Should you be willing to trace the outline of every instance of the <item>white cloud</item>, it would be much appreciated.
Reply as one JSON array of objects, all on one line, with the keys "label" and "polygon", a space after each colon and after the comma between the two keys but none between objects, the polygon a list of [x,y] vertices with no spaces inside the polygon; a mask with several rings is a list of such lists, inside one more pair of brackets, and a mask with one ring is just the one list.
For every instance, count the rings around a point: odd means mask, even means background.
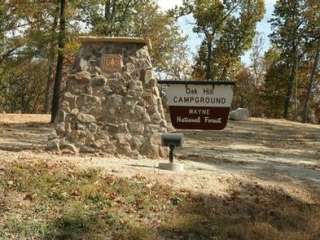
[{"label": "white cloud", "polygon": [[180,5],[182,4],[182,0],[157,0],[158,3],[160,7],[164,10],[165,10],[175,7],[176,5]]},{"label": "white cloud", "polygon": [[265,3],[268,4],[275,4],[277,0],[265,0]]}]

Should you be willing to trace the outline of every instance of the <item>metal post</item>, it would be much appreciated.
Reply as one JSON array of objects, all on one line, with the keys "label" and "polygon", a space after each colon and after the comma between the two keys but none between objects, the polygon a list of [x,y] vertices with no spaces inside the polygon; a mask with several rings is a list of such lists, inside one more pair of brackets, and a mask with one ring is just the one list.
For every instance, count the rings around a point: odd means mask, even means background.
[{"label": "metal post", "polygon": [[174,153],[174,150],[175,146],[174,145],[170,145],[169,148],[170,149],[169,154],[169,159],[170,163],[173,163],[174,154],[173,156]]}]

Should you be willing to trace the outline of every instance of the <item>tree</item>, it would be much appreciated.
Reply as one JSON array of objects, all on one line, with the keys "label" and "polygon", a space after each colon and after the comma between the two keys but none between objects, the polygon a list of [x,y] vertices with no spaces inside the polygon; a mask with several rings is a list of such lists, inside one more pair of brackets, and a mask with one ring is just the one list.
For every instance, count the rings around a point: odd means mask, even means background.
[{"label": "tree", "polygon": [[225,80],[233,78],[237,71],[237,67],[240,66],[240,57],[244,52],[250,48],[255,34],[255,27],[257,22],[262,19],[264,11],[264,0],[239,0],[235,1],[227,0],[222,1],[218,0],[195,0],[193,3],[192,13],[196,21],[195,32],[203,35],[204,37],[196,62],[198,70],[203,68],[205,78],[212,80]]},{"label": "tree", "polygon": [[[17,50],[20,45],[21,38],[19,36],[15,36],[14,31],[14,30],[18,30],[21,24],[19,22],[20,16],[19,18],[18,9],[12,5],[4,0],[0,0],[0,18],[1,22],[0,27],[0,65],[2,65],[6,59],[7,59]],[[9,39],[8,37],[9,33],[11,35]]]},{"label": "tree", "polygon": [[277,48],[281,50],[281,58],[285,61],[286,65],[290,72],[288,79],[287,88],[283,109],[283,117],[288,118],[290,103],[293,93],[293,87],[296,80],[297,72],[302,55],[302,48],[304,39],[303,37],[304,25],[304,21],[302,13],[305,9],[304,0],[282,0],[276,2],[273,18],[270,21],[274,30],[274,32],[270,35],[272,42]]},{"label": "tree", "polygon": [[266,70],[266,73],[264,77],[264,83],[262,92],[262,96],[264,104],[264,112],[267,117],[277,118],[281,117],[283,110],[283,104],[285,100],[286,89],[287,85],[287,79],[289,75],[289,71],[287,67],[285,62],[281,59],[279,51],[274,48],[270,48],[265,54],[264,58],[264,62]]},{"label": "tree", "polygon": [[0,81],[0,109],[7,112],[12,112],[19,111],[23,113],[36,113],[42,111],[44,92],[45,81],[46,73],[46,62],[43,61],[31,60],[28,58],[15,60],[5,66],[8,67],[2,77],[5,81]]},{"label": "tree", "polygon": [[135,23],[136,18],[139,16],[140,12],[138,11],[141,6],[155,5],[153,0],[93,0],[89,1],[85,0],[80,0],[76,7],[79,9],[79,13],[77,17],[79,21],[85,22],[87,26],[91,28],[91,33],[100,35],[111,36],[130,36],[135,29],[134,25],[140,23]]},{"label": "tree", "polygon": [[191,78],[192,69],[192,65],[188,55],[188,51],[186,46],[182,43],[180,43],[173,47],[173,51],[163,64],[159,67],[158,68],[156,72],[158,73],[158,79],[175,80],[187,80]]},{"label": "tree", "polygon": [[49,44],[48,57],[48,75],[46,85],[45,95],[44,112],[49,114],[50,110],[50,100],[52,84],[53,80],[52,77],[54,68],[53,64],[55,59],[56,53],[56,31],[58,23],[59,6],[60,5],[56,4],[56,8],[54,12],[53,21],[51,31],[51,40]]},{"label": "tree", "polygon": [[[188,74],[187,48],[185,46],[186,37],[182,35],[175,17],[168,13],[161,11],[154,0],[81,0],[63,1],[69,5],[64,10],[65,18],[69,20],[65,22],[65,29],[61,29],[62,25],[61,12],[61,0],[49,1],[42,1],[36,4],[29,0],[23,1],[14,1],[0,0],[0,102],[5,104],[6,111],[18,111],[17,106],[24,107],[21,111],[25,112],[25,109],[32,109],[33,100],[27,101],[30,105],[22,104],[8,104],[7,99],[19,99],[20,95],[29,96],[35,96],[31,91],[39,93],[40,104],[35,109],[42,112],[46,112],[52,102],[52,122],[58,110],[59,106],[59,93],[63,84],[63,55],[70,57],[77,51],[79,45],[75,38],[81,34],[89,34],[115,36],[139,36],[151,38],[152,44],[151,54],[154,66],[157,72],[172,79],[181,79]],[[45,89],[39,84],[33,84],[39,89],[25,88],[20,88],[16,91],[9,87],[9,83],[14,83],[17,78],[27,82],[28,78],[36,83],[42,83]],[[14,69],[28,69],[23,65],[28,63],[33,72],[32,76],[27,72],[19,72],[19,76],[14,73]],[[54,95],[51,99],[53,81],[54,83]],[[47,66],[47,74],[42,70]],[[39,68],[34,67],[36,62]]]},{"label": "tree", "polygon": [[158,73],[163,76],[167,76],[175,78],[180,78],[177,74],[177,69],[184,71],[182,74],[187,76],[189,69],[181,66],[190,64],[186,62],[187,56],[187,49],[185,46],[186,37],[183,36],[177,24],[176,19],[172,14],[160,10],[154,0],[102,0],[96,0],[90,2],[84,1],[80,1],[79,6],[80,11],[77,19],[86,23],[89,29],[91,34],[107,36],[125,36],[142,37],[150,39],[152,44],[152,49],[150,49],[153,65]]},{"label": "tree", "polygon": [[[25,112],[28,108],[31,112],[34,108],[26,103],[32,104],[32,99],[35,94],[43,94],[37,98],[41,100],[39,105],[35,108],[38,111],[43,111],[43,95],[44,93],[42,85],[35,83],[40,83],[44,84],[44,80],[47,76],[43,71],[43,67],[48,65],[47,58],[47,45],[50,40],[48,30],[51,25],[51,18],[54,5],[50,2],[43,2],[38,4],[34,4],[28,1],[4,1],[0,5],[0,16],[1,20],[0,33],[1,38],[0,45],[0,81],[1,89],[0,95],[5,96],[2,102],[5,103],[5,110],[10,112],[19,110]],[[24,101],[25,104],[15,105],[8,104],[7,99],[19,99],[23,94],[27,100],[27,95],[30,101]],[[19,87],[15,90],[9,87],[11,82],[14,86],[17,79],[22,80],[21,84],[26,88]],[[29,88],[25,83],[28,79],[35,82],[29,84],[37,88],[39,89]],[[20,106],[22,109],[16,109],[16,106]],[[36,62],[39,68],[34,67]],[[22,73],[20,69],[26,70]],[[24,65],[29,64],[29,68]],[[28,72],[33,70],[32,74]]]},{"label": "tree", "polygon": [[317,74],[319,70],[320,46],[320,16],[319,14],[320,10],[320,6],[317,0],[306,0],[306,9],[303,14],[305,22],[305,27],[304,36],[306,39],[306,43],[304,47],[307,54],[307,60],[308,58],[310,63],[313,58],[313,63],[310,69],[309,77],[302,113],[302,121],[305,122],[308,120],[309,104],[313,88],[316,81]]},{"label": "tree", "polygon": [[56,117],[57,117],[59,109],[60,98],[60,94],[62,78],[63,65],[64,57],[65,37],[65,0],[60,0],[60,5],[59,26],[59,35],[58,48],[59,48],[58,52],[57,63],[55,79],[54,84],[54,89],[52,103],[51,122],[54,122]]},{"label": "tree", "polygon": [[237,107],[248,108],[251,116],[260,116],[264,113],[262,101],[262,97],[261,90],[262,86],[255,84],[255,76],[251,69],[246,67],[242,66],[240,70],[235,77],[236,84],[234,90],[233,107]]},{"label": "tree", "polygon": [[250,67],[251,70],[253,74],[254,80],[254,84],[257,88],[257,86],[261,86],[263,85],[264,75],[266,71],[265,65],[264,62],[264,58],[263,53],[264,55],[263,44],[263,38],[261,34],[257,33],[252,46],[250,57],[252,63]]},{"label": "tree", "polygon": [[315,54],[313,66],[312,66],[308,84],[307,91],[304,103],[302,115],[302,121],[305,122],[307,121],[308,115],[308,107],[312,89],[317,73],[317,71],[319,64],[320,47],[318,45],[318,49],[317,49]]}]

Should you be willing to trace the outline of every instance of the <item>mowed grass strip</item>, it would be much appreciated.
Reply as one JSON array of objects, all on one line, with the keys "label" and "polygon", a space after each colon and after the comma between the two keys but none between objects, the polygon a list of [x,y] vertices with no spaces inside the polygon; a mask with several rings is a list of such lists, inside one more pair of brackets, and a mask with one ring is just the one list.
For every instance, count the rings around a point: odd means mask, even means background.
[{"label": "mowed grass strip", "polygon": [[12,163],[3,165],[0,169],[0,239],[130,239],[134,240],[177,239],[277,239],[308,239],[313,240],[320,239],[320,204],[310,204],[294,198],[278,189],[266,189],[257,184],[247,185],[240,184],[230,189],[230,193],[225,197],[192,193],[185,190],[174,190],[168,186],[153,182],[140,175],[130,178],[122,178],[107,174],[97,169],[81,170],[67,164],[49,164],[44,162],[32,163]]}]

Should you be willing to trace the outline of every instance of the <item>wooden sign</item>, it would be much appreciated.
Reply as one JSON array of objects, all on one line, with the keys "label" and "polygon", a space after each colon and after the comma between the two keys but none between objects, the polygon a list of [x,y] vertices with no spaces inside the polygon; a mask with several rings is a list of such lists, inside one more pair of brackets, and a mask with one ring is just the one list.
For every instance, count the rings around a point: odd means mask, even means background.
[{"label": "wooden sign", "polygon": [[198,129],[217,130],[221,130],[225,128],[227,123],[231,104],[233,96],[233,82],[228,82],[200,81],[159,81],[160,84],[167,84],[167,97],[172,125],[178,129]]},{"label": "wooden sign", "polygon": [[101,58],[101,62],[100,67],[103,71],[108,73],[119,72],[122,70],[123,64],[123,60],[122,55],[118,54],[103,54]]}]

